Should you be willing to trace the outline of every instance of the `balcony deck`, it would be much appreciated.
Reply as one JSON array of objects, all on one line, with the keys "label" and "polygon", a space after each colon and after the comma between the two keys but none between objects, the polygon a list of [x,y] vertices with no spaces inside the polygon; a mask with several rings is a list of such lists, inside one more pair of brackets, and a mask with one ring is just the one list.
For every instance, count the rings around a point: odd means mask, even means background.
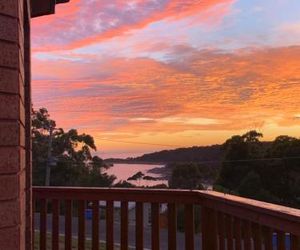
[{"label": "balcony deck", "polygon": [[[116,239],[114,226],[117,215],[114,202],[120,202],[119,209],[120,213],[119,240],[120,249],[127,250],[133,241],[135,249],[167,249],[171,250],[182,249],[191,250],[195,249],[212,250],[263,250],[300,250],[300,210],[290,208],[210,191],[174,190],[89,188],[49,187],[34,187],[33,192],[35,212],[38,217],[35,227],[40,232],[39,249],[43,250],[48,249],[59,250],[59,235],[63,232],[65,249],[70,250],[75,231],[78,242],[78,250],[84,250],[88,232],[90,233],[91,243],[91,249],[98,250],[100,237],[105,235],[105,241],[106,249],[114,249]],[[149,233],[145,228],[146,221],[144,216],[145,204],[150,204],[150,220]],[[183,232],[178,232],[177,222],[179,210],[184,211],[182,214],[184,227]],[[130,217],[128,212],[134,202],[134,225],[129,226]],[[86,214],[87,204],[91,204],[91,220],[87,223]],[[182,234],[184,239],[183,247],[177,243]],[[105,220],[100,220],[100,213],[105,210]],[[196,223],[200,223],[200,229],[195,233]],[[47,239],[47,233],[51,233],[51,243]],[[150,237],[150,242],[145,241],[146,237]],[[165,204],[165,209],[162,209],[161,204]],[[73,221],[76,217],[76,226]],[[196,217],[201,219],[196,222]],[[167,229],[162,229],[163,224]],[[47,227],[50,222],[51,228]],[[167,232],[162,234],[162,230]]]}]

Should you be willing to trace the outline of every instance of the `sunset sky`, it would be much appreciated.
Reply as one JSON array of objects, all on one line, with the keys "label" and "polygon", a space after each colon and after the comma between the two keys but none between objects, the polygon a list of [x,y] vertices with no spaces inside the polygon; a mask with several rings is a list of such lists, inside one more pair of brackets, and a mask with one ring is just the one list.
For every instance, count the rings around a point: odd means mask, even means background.
[{"label": "sunset sky", "polygon": [[95,138],[99,154],[102,158],[135,156],[143,153],[172,148],[221,143],[233,134],[239,134],[251,129],[257,129],[265,135],[265,140],[274,139],[277,135],[284,134],[300,137],[300,0],[78,0],[71,0],[70,4],[58,5],[56,15],[34,19],[32,25],[32,40],[33,100],[34,108],[46,107],[59,126],[65,129],[76,128],[81,132],[89,133]]}]

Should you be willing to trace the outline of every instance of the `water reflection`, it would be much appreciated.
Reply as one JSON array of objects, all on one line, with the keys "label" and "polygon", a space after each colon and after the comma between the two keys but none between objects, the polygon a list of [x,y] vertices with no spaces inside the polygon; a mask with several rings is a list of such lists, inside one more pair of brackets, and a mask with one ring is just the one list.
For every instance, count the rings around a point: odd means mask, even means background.
[{"label": "water reflection", "polygon": [[115,165],[111,167],[105,172],[110,175],[115,175],[117,178],[116,182],[123,181],[127,181],[127,179],[135,174],[140,171],[145,175],[157,178],[160,178],[157,180],[142,180],[144,179],[133,181],[128,181],[131,183],[138,186],[152,186],[160,184],[168,184],[167,180],[161,180],[162,176],[161,174],[149,172],[149,170],[153,169],[162,168],[164,167],[164,165],[136,164],[113,164]]}]

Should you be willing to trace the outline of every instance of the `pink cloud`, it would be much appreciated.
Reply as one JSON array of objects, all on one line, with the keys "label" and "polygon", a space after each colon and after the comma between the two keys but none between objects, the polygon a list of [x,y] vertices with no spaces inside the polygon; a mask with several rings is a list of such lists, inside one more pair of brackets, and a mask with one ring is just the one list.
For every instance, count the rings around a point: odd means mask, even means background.
[{"label": "pink cloud", "polygon": [[[257,124],[264,124],[272,120],[282,125],[286,124],[295,125],[299,124],[299,120],[291,118],[300,113],[299,108],[300,104],[298,96],[300,89],[300,47],[283,48],[240,51],[233,53],[224,53],[216,51],[195,51],[185,57],[184,67],[179,67],[176,60],[164,63],[149,59],[129,59],[119,58],[102,60],[96,59],[90,63],[61,61],[49,62],[36,60],[34,64],[34,71],[39,73],[39,80],[34,80],[34,94],[35,106],[47,106],[58,117],[59,123],[71,128],[74,124],[103,132],[115,131],[129,133],[133,131],[148,132],[162,132],[174,133],[184,130],[237,130]],[[173,53],[180,57],[189,48],[175,47]],[[194,122],[203,119],[213,119],[219,122],[206,124]],[[49,79],[50,75],[54,80]]]},{"label": "pink cloud", "polygon": [[[186,1],[176,0],[150,1],[152,0],[138,1],[132,1],[130,2],[121,0],[105,1],[95,1],[77,0],[58,8],[57,15],[34,20],[33,23],[33,49],[36,51],[45,51],[61,49],[72,49],[103,41],[111,38],[124,35],[131,31],[143,28],[152,23],[163,20],[177,20],[194,15],[204,14],[204,19],[213,18],[221,18],[226,14],[224,10],[233,4],[234,0],[205,0],[201,1],[187,0]],[[225,7],[215,9],[215,11],[206,12],[221,5]]]},{"label": "pink cloud", "polygon": [[159,62],[148,58],[99,58],[95,57],[76,61],[61,60],[49,61],[35,59],[33,65],[34,78],[33,85],[34,107],[47,107],[59,126],[66,128],[75,128],[95,136],[100,151],[121,152],[125,148],[133,152],[138,149],[146,152],[157,147],[110,142],[114,140],[150,142],[154,144],[161,141],[171,145],[186,145],[221,143],[232,134],[255,128],[261,129],[270,139],[281,133],[298,136],[300,120],[294,118],[300,114],[300,100],[298,96],[300,91],[300,46],[236,51],[232,53],[211,50],[201,51],[182,46],[176,46],[171,50],[174,55],[168,63]]}]

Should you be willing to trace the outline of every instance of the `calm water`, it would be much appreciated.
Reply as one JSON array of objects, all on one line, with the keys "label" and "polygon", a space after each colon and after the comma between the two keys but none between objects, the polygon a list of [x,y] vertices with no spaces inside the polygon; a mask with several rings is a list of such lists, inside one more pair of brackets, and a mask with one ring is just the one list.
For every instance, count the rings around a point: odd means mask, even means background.
[{"label": "calm water", "polygon": [[[149,173],[148,171],[154,168],[157,168],[164,167],[164,165],[159,165],[139,164],[114,164],[114,166],[110,167],[106,172],[111,175],[115,175],[117,178],[116,182],[123,180],[126,181],[127,179],[135,174],[140,171],[145,175],[158,178],[162,176],[159,174]],[[128,181],[131,183],[138,186],[151,186],[159,184],[167,184],[167,181],[165,180],[150,181],[146,180],[139,180],[137,181]]]}]

